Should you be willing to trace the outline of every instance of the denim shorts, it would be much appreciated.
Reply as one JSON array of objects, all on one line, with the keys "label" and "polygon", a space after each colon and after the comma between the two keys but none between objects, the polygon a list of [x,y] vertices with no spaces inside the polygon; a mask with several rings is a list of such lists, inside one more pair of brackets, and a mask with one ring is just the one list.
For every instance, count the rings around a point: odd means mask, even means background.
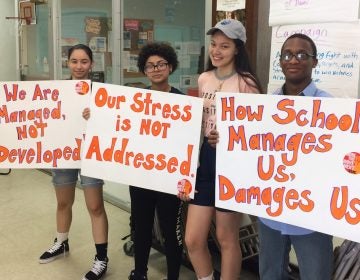
[{"label": "denim shorts", "polygon": [[210,146],[208,142],[208,138],[204,137],[203,143],[200,150],[200,155],[199,157],[200,165],[197,170],[197,176],[195,186],[196,191],[193,200],[189,202],[194,205],[205,206],[209,206],[214,207],[219,211],[224,212],[235,212],[230,210],[215,207],[215,186],[216,168],[216,149]]},{"label": "denim shorts", "polygon": [[104,181],[100,179],[85,176],[81,175],[80,174],[80,169],[53,169],[51,170],[52,176],[52,182],[55,187],[60,186],[67,185],[76,184],[80,175],[80,182],[82,187],[94,187],[98,186],[102,187],[104,183]]}]

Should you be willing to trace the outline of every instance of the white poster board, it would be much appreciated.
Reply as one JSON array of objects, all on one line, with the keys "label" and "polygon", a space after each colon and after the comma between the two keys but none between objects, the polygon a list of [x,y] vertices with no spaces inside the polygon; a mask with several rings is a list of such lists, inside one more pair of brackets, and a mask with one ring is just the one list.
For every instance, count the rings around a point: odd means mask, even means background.
[{"label": "white poster board", "polygon": [[133,185],[144,188],[175,194],[184,189],[193,197],[196,175],[200,135],[203,102],[201,98],[122,86],[97,83],[93,83],[91,105],[90,104],[91,116],[88,123],[81,170],[82,174],[128,185]]},{"label": "white poster board", "polygon": [[335,96],[357,98],[358,91],[360,51],[360,26],[358,22],[355,23],[332,23],[304,24],[277,26],[272,28],[272,40],[270,61],[269,84],[282,85],[285,79],[281,69],[279,60],[281,52],[281,48],[286,38],[295,33],[302,33],[312,38],[316,44],[317,50],[318,65],[313,71],[313,79],[319,88],[329,91]]},{"label": "white poster board", "polygon": [[359,226],[360,222],[360,147],[359,135],[360,115],[360,100],[352,99],[297,97],[266,95],[223,93],[217,96],[217,127],[220,136],[217,148],[216,206],[288,223],[321,232],[360,242]]},{"label": "white poster board", "polygon": [[326,22],[343,22],[356,21],[358,18],[359,0],[343,0],[339,1],[319,0],[270,0],[270,6],[269,25],[271,26],[289,24],[307,23]]},{"label": "white poster board", "polygon": [[60,81],[40,81],[0,82],[0,133],[1,137],[0,150],[0,168],[80,168],[80,150],[85,130],[86,122],[82,117],[82,110],[89,105],[90,81],[64,80]]}]

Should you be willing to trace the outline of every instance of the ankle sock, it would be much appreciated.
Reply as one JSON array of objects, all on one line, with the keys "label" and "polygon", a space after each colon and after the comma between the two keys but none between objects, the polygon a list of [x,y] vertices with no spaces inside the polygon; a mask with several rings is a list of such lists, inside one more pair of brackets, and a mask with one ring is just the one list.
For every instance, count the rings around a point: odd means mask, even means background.
[{"label": "ankle sock", "polygon": [[68,232],[62,233],[57,232],[56,234],[57,242],[60,242],[61,243],[68,239]]},{"label": "ankle sock", "polygon": [[102,261],[106,259],[107,257],[107,251],[108,243],[103,243],[101,244],[95,244],[97,256],[98,259]]},{"label": "ankle sock", "polygon": [[213,280],[213,271],[211,274],[205,277],[199,278],[197,279],[200,280]]}]

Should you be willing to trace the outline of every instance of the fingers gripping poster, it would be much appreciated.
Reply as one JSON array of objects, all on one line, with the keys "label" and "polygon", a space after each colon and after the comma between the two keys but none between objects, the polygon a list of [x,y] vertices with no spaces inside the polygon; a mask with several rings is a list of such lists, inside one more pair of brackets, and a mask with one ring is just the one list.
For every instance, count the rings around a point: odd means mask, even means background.
[{"label": "fingers gripping poster", "polygon": [[90,119],[88,120],[86,138],[82,160],[82,174],[107,180],[173,194],[183,191],[193,197],[196,175],[202,114],[202,99],[194,97],[115,85],[93,83],[93,90],[90,111]]},{"label": "fingers gripping poster", "polygon": [[359,242],[360,214],[360,143],[359,139],[360,111],[360,100],[356,99],[296,97],[290,96],[222,93],[221,97],[217,97],[217,126],[220,137],[217,147],[216,205],[218,207],[246,213],[295,225]]},{"label": "fingers gripping poster", "polygon": [[1,137],[0,148],[0,168],[80,168],[81,145],[85,131],[86,122],[82,117],[82,110],[89,105],[90,91],[90,81],[82,81],[68,80],[66,81],[48,81],[4,82],[0,83],[0,133]]}]

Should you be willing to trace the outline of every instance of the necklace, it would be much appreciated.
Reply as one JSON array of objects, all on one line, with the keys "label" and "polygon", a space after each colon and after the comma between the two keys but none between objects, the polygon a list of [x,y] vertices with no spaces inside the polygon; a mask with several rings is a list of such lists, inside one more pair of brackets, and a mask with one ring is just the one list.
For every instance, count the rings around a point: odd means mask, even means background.
[{"label": "necklace", "polygon": [[216,90],[216,92],[222,91],[221,90],[223,85],[226,80],[233,76],[236,72],[235,70],[231,70],[233,71],[229,74],[223,76],[219,76],[218,71],[217,73],[217,69],[216,68],[214,72],[215,76],[219,82],[219,84]]}]

